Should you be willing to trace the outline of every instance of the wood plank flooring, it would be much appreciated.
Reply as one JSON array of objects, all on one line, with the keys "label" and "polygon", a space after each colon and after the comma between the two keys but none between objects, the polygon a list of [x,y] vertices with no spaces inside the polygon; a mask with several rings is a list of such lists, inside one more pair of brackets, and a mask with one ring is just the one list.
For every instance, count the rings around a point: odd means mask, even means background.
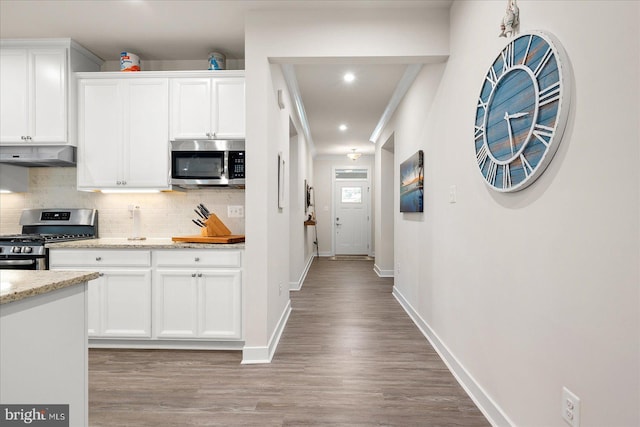
[{"label": "wood plank flooring", "polygon": [[293,310],[272,363],[267,365],[240,365],[241,352],[174,351],[156,350],[90,350],[89,375],[89,420],[91,426],[312,426],[489,426],[488,422],[458,384],[438,356],[391,295],[392,279],[383,279],[374,274],[372,261],[333,261],[316,257],[301,291],[291,293]]}]

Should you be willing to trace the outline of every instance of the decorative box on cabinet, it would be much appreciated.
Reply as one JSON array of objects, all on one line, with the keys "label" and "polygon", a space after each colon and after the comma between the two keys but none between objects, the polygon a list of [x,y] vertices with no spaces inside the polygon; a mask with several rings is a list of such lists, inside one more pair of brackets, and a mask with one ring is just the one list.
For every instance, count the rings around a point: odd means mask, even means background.
[{"label": "decorative box on cabinet", "polygon": [[78,90],[79,94],[78,137],[78,190],[113,189],[153,189],[162,190],[170,188],[169,165],[168,116],[169,97],[168,81],[167,77],[151,77],[147,74],[133,73],[101,73],[97,74],[79,73]]},{"label": "decorative box on cabinet", "polygon": [[245,139],[245,86],[244,71],[216,71],[214,77],[200,73],[187,77],[171,78],[171,107],[170,140],[191,139]]},{"label": "decorative box on cabinet", "polygon": [[99,71],[102,60],[78,44],[69,39],[15,39],[0,40],[0,123],[0,145],[20,145],[27,144],[36,145],[51,144],[76,145],[75,125],[76,105],[74,71]]},{"label": "decorative box on cabinet", "polygon": [[96,280],[90,282],[88,286],[88,333],[91,338],[151,338],[151,270],[150,251],[138,250],[98,250],[76,249],[56,249],[50,251],[50,270],[60,270],[99,271],[100,277]]}]

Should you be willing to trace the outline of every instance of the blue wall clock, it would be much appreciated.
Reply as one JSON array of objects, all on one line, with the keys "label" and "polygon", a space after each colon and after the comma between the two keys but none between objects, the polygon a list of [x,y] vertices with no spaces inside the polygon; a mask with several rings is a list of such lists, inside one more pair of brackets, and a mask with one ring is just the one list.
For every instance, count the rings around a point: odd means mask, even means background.
[{"label": "blue wall clock", "polygon": [[566,125],[571,100],[568,64],[565,51],[555,37],[548,33],[538,31],[520,35],[510,41],[494,60],[484,77],[477,105],[475,121],[475,150],[478,169],[486,183],[493,189],[500,192],[512,192],[524,189],[531,184],[542,174],[556,152]]}]

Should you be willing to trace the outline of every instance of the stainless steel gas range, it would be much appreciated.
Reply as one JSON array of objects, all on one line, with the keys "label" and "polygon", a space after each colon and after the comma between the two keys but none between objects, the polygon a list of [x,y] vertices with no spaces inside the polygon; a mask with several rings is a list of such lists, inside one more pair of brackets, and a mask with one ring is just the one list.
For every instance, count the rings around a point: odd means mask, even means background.
[{"label": "stainless steel gas range", "polygon": [[48,269],[48,252],[45,243],[98,238],[98,212],[94,209],[57,209],[24,209],[19,222],[22,227],[22,234],[5,236],[0,236],[0,269],[12,269],[35,270]]}]

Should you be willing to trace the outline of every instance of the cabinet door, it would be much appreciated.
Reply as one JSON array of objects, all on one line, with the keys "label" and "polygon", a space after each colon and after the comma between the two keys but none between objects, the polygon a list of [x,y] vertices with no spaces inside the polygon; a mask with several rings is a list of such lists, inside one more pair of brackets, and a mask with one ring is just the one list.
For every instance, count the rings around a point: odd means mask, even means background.
[{"label": "cabinet door", "polygon": [[25,141],[21,138],[28,134],[28,116],[29,112],[28,99],[28,54],[26,49],[1,49],[0,55],[0,142],[5,143],[21,143]]},{"label": "cabinet door", "polygon": [[123,110],[121,93],[122,89],[117,79],[106,79],[104,80],[80,80],[79,85],[78,135],[78,188],[112,188],[120,185],[121,177],[123,128],[122,123]]},{"label": "cabinet door", "polygon": [[171,140],[194,138],[209,138],[212,132],[212,98],[211,79],[207,78],[184,78],[184,79],[171,79],[171,117],[170,136]]},{"label": "cabinet door", "polygon": [[101,337],[151,337],[151,276],[150,269],[144,270],[105,270],[102,275],[103,280],[101,292]]},{"label": "cabinet door", "polygon": [[67,143],[67,94],[66,49],[49,49],[37,50],[29,50],[31,71],[30,78],[30,125],[28,134],[31,138],[30,142],[37,143]]},{"label": "cabinet door", "polygon": [[125,133],[127,137],[124,143],[124,162],[125,168],[124,179],[127,187],[148,188],[169,188],[169,140],[168,136],[169,118],[169,96],[168,79],[135,79],[127,82],[127,101],[125,107]]},{"label": "cabinet door", "polygon": [[100,296],[104,281],[104,277],[102,273],[99,278],[92,280],[88,282],[88,288],[87,292],[88,296],[87,312],[88,322],[88,333],[89,337],[94,337],[99,335],[100,331],[100,311],[101,303],[100,305],[101,298]]},{"label": "cabinet door", "polygon": [[209,271],[203,270],[198,273],[198,333],[198,337],[207,338],[232,339],[238,339],[242,337],[241,318],[241,272],[237,270],[213,270]]},{"label": "cabinet door", "polygon": [[214,108],[213,106],[212,128],[216,139],[245,139],[245,82],[244,78],[221,78],[213,80]]},{"label": "cabinet door", "polygon": [[184,270],[157,270],[154,277],[154,336],[158,338],[195,338],[197,333],[197,298],[196,273]]}]

